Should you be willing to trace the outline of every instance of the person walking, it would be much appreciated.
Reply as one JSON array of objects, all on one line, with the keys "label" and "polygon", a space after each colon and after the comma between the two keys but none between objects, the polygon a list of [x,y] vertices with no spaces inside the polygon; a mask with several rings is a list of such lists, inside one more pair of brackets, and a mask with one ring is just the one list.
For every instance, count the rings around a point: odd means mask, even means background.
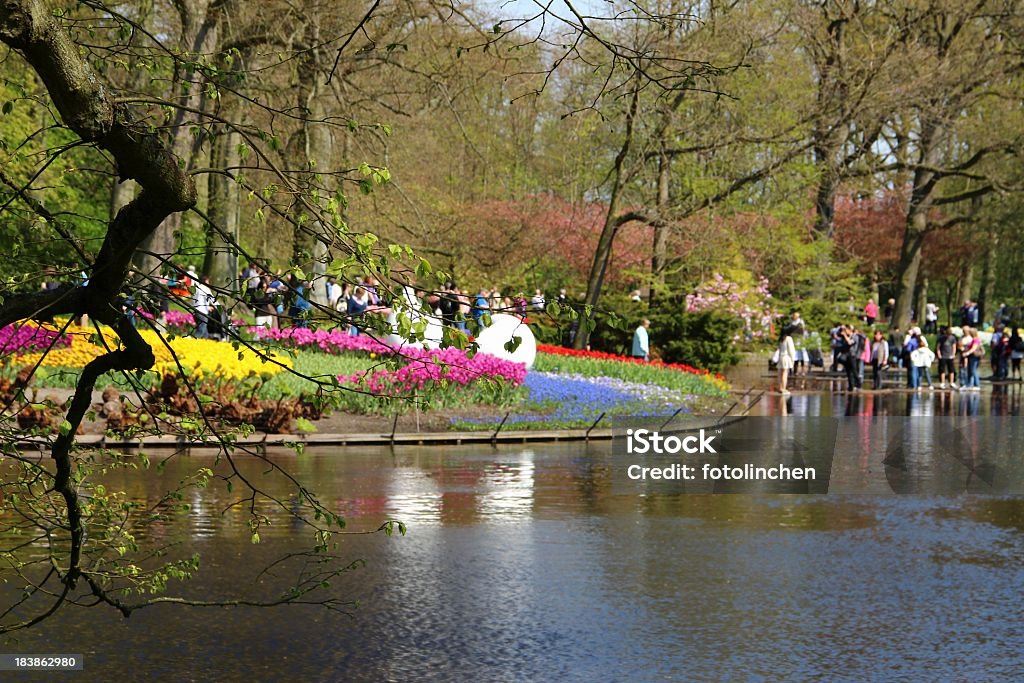
[{"label": "person walking", "polygon": [[648,362],[649,358],[649,333],[650,321],[644,318],[636,329],[633,336],[632,349],[631,354],[633,358],[642,359]]},{"label": "person walking", "polygon": [[779,375],[779,390],[781,394],[786,395],[790,393],[787,388],[789,372],[794,368],[796,355],[796,351],[792,336],[792,327],[788,325],[783,328],[781,333],[777,352],[778,358],[777,366]]},{"label": "person walking", "polygon": [[194,335],[196,338],[205,339],[209,337],[209,317],[212,307],[215,303],[215,297],[209,286],[209,276],[203,275],[195,285],[195,289],[193,295],[194,316],[196,321],[196,326]]},{"label": "person walking", "polygon": [[880,330],[875,330],[873,335],[874,339],[871,345],[871,357],[873,388],[875,391],[882,389],[882,373],[888,365],[888,357],[889,355],[888,344]]},{"label": "person walking", "polygon": [[878,306],[873,299],[869,299],[864,309],[864,319],[867,326],[873,326],[878,317]]},{"label": "person walking", "polygon": [[937,332],[938,312],[942,309],[933,302],[927,302],[925,308],[925,325],[924,330],[925,334]]}]

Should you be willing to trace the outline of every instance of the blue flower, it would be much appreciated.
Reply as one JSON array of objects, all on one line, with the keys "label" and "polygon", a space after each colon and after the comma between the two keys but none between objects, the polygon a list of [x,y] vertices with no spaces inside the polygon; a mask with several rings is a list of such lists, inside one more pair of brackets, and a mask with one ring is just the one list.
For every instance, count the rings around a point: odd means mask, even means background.
[{"label": "blue flower", "polygon": [[[564,428],[591,426],[603,413],[607,416],[655,416],[669,414],[692,401],[693,396],[665,388],[638,384],[615,378],[572,375],[561,375],[554,373],[530,372],[523,383],[530,394],[520,413],[509,416],[505,423],[509,426]],[[501,416],[486,418],[455,418],[452,422],[459,425],[493,425],[501,420]]]}]

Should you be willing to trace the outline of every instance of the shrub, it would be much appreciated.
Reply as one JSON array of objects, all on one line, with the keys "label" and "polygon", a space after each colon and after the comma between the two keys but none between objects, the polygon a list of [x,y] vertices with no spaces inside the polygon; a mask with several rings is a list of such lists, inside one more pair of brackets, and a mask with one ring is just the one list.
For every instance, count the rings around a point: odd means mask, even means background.
[{"label": "shrub", "polygon": [[740,357],[733,339],[738,330],[742,330],[744,322],[730,315],[712,310],[690,313],[669,312],[657,309],[648,316],[651,320],[651,346],[659,353],[664,361],[671,363],[683,363],[718,372],[737,362]]}]

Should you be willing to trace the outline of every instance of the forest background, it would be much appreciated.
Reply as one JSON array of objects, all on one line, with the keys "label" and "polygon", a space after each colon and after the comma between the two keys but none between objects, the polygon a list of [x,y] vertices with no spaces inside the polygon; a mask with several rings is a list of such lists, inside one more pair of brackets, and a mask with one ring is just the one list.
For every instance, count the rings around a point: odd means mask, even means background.
[{"label": "forest background", "polygon": [[[144,250],[210,274],[215,285],[231,287],[248,254],[273,268],[345,275],[345,265],[325,257],[307,222],[295,217],[301,195],[374,244],[404,244],[472,293],[484,285],[508,293],[567,290],[572,300],[623,314],[623,329],[635,324],[639,308],[656,319],[655,329],[678,337],[707,297],[723,302],[714,334],[762,335],[764,321],[799,307],[818,330],[861,309],[868,298],[896,298],[895,322],[905,328],[927,298],[943,307],[945,321],[964,299],[977,299],[987,320],[998,305],[1023,302],[1020,230],[1024,10],[1019,2],[799,0],[515,3],[407,1],[244,3],[227,0],[140,0],[113,5],[82,3],[62,12],[81,50],[126,102],[147,109],[149,130],[162,131],[197,183],[198,211],[172,214],[148,240]],[[47,217],[17,196],[26,192],[62,222],[85,251],[98,249],[113,214],[136,194],[135,182],[121,182],[110,156],[63,127],[37,77],[22,60],[7,58],[0,65],[4,167],[0,240],[11,247],[0,264],[7,290],[34,288],[53,265],[70,277],[82,268],[73,243],[43,231]],[[597,327],[593,340],[578,334],[576,344],[614,345],[623,335]],[[142,272],[160,267],[143,253],[135,266]],[[424,267],[418,284],[438,287]],[[628,300],[634,290],[642,292],[642,307]]]},{"label": "forest background", "polygon": [[[1021,0],[812,0],[474,3],[443,0],[290,1],[134,0],[129,2],[5,0],[0,9],[0,326],[19,334],[88,315],[101,348],[75,368],[73,396],[39,402],[21,378],[10,379],[0,427],[5,459],[4,532],[48,547],[38,556],[2,555],[27,588],[0,631],[32,627],[65,603],[110,605],[125,615],[153,604],[244,604],[148,597],[198,568],[197,558],[162,559],[165,548],[136,544],[126,520],[136,518],[141,528],[188,509],[184,492],[213,483],[241,489],[232,508],[245,509],[254,544],[270,507],[310,528],[316,548],[285,558],[312,568],[283,596],[257,604],[335,603],[310,594],[353,565],[328,554],[345,520],[266,455],[233,440],[251,424],[217,436],[224,467],[219,473],[198,466],[187,479],[169,483],[156,503],[122,500],[123,490],[84,483],[113,471],[150,467],[144,452],[126,456],[75,445],[99,380],[118,373],[141,399],[144,379],[169,341],[142,335],[135,307],[161,274],[194,266],[209,276],[227,304],[247,261],[313,281],[314,304],[328,274],[350,281],[371,276],[394,293],[404,283],[435,290],[452,278],[466,291],[495,286],[505,294],[566,291],[577,319],[549,310],[560,328],[576,324],[575,346],[615,349],[641,315],[654,318],[654,341],[666,352],[713,367],[705,337],[725,343],[769,337],[772,322],[799,306],[812,329],[855,318],[868,297],[896,300],[892,321],[904,328],[927,299],[941,304],[945,321],[963,299],[977,299],[988,321],[998,303],[1022,303],[1020,237],[1024,11]],[[216,403],[188,383],[187,415],[147,429],[194,439],[212,428],[204,410]],[[277,498],[246,479],[233,458],[244,451],[288,482],[293,498]],[[40,407],[64,415],[49,432],[29,431],[18,419]],[[241,360],[254,341],[237,335],[220,349]],[[343,314],[318,308],[311,322],[344,325]],[[304,379],[341,393],[336,371]],[[425,327],[400,316],[396,325],[422,340]],[[448,326],[445,341],[466,346],[466,336]],[[260,364],[286,365],[261,346]],[[692,382],[713,381],[688,367]],[[180,364],[169,380],[189,378]],[[26,437],[39,453],[19,450]],[[379,530],[405,529],[389,520]]]}]

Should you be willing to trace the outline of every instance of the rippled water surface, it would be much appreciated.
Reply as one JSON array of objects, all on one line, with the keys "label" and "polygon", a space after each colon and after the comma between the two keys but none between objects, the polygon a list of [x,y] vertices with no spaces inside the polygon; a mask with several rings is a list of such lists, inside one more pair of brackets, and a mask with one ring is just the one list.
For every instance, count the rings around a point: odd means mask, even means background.
[{"label": "rippled water surface", "polygon": [[[723,495],[631,496],[612,493],[607,444],[566,444],[531,448],[485,447],[325,450],[273,455],[346,515],[351,531],[372,530],[391,517],[409,525],[406,537],[351,536],[340,550],[347,558],[366,558],[367,565],[330,586],[335,595],[358,602],[347,616],[312,607],[201,609],[162,606],[138,612],[127,621],[108,609],[67,609],[3,649],[10,652],[82,652],[86,672],[66,675],[69,680],[282,681],[661,681],[688,680],[1018,680],[1024,664],[1020,631],[1024,577],[1024,504],[1016,498],[870,495],[786,496]],[[286,548],[302,548],[309,540],[301,526],[282,522],[264,529],[259,547],[249,543],[241,510],[222,511],[232,496],[214,486],[193,497],[191,514],[177,526],[148,529],[148,538],[179,538],[203,556],[203,570],[187,590],[210,596],[254,589],[258,569]],[[154,473],[124,483],[133,498],[152,498],[162,487]],[[198,455],[169,462],[166,477],[213,459]],[[837,470],[871,478],[855,463]],[[257,481],[264,467],[245,468]]]}]

